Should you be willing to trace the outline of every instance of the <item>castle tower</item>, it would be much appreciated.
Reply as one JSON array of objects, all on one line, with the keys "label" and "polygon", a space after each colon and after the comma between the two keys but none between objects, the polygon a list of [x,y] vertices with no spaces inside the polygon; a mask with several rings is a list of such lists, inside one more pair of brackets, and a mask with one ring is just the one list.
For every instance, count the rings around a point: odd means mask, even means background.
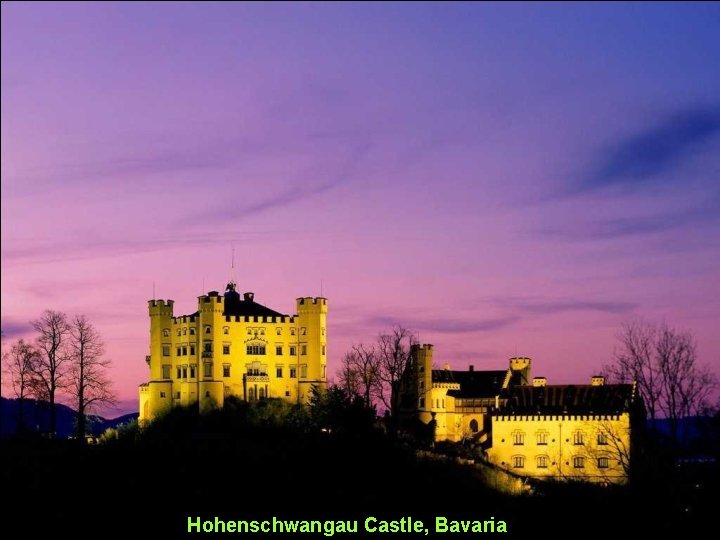
[{"label": "castle tower", "polygon": [[296,357],[292,360],[296,361],[298,377],[298,388],[297,401],[306,404],[311,396],[312,385],[324,389],[327,385],[327,328],[326,323],[328,307],[326,298],[320,297],[304,297],[296,299],[297,313],[296,323],[297,329]]},{"label": "castle tower", "polygon": [[511,384],[516,385],[526,385],[530,384],[531,360],[529,357],[514,357],[509,359],[509,368],[511,372]]},{"label": "castle tower", "polygon": [[150,353],[146,358],[150,371],[150,381],[141,386],[139,390],[140,397],[139,418],[140,422],[147,422],[159,413],[168,409],[172,406],[171,396],[172,390],[171,372],[172,368],[172,346],[173,300],[152,299],[148,303],[148,310],[150,321]]},{"label": "castle tower", "polygon": [[420,420],[427,424],[432,420],[430,399],[432,387],[432,376],[433,344],[416,344],[412,346],[411,353],[417,367],[417,387],[418,403],[417,403]]}]

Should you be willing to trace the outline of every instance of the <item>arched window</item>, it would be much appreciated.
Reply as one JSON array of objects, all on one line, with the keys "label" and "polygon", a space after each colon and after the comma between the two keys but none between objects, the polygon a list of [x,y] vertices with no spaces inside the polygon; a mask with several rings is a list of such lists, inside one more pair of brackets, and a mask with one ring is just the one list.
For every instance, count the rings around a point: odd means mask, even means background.
[{"label": "arched window", "polygon": [[476,419],[472,419],[469,425],[471,432],[476,433],[479,431],[479,427],[478,423]]},{"label": "arched window", "polygon": [[248,390],[248,400],[250,401],[254,401],[255,399],[255,389],[254,387],[250,387]]},{"label": "arched window", "polygon": [[170,330],[166,328],[167,329],[163,329],[163,337],[169,337],[170,334]]},{"label": "arched window", "polygon": [[547,468],[548,466],[548,456],[542,455],[541,456],[537,456],[536,461],[537,468]]},{"label": "arched window", "polygon": [[258,391],[258,398],[261,400],[265,398],[265,395],[264,388],[260,387]]}]

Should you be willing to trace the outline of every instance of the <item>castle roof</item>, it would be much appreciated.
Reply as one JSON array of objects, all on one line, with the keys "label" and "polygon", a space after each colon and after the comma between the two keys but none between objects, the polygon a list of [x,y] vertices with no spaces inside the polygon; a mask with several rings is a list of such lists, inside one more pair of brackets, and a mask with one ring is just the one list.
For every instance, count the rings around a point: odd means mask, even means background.
[{"label": "castle roof", "polygon": [[537,387],[524,385],[511,387],[508,391],[508,399],[504,408],[508,412],[533,414],[537,413],[548,414],[615,414],[628,411],[633,401],[633,384],[611,384],[609,385],[550,385]]},{"label": "castle roof", "polygon": [[443,383],[457,383],[461,385],[459,390],[452,389],[447,392],[448,395],[459,398],[469,398],[494,397],[501,392],[505,378],[508,370],[476,371],[432,370],[432,382]]},{"label": "castle roof", "polygon": [[226,305],[225,308],[224,315],[229,316],[262,316],[281,317],[285,315],[252,300],[241,300],[231,305]]}]

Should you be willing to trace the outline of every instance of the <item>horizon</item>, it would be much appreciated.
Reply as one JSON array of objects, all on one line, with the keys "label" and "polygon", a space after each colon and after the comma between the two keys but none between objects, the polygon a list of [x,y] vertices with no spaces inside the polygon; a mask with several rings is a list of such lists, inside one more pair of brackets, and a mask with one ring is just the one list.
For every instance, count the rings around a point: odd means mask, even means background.
[{"label": "horizon", "polygon": [[611,359],[622,323],[640,319],[694,332],[700,362],[720,372],[720,183],[720,49],[717,42],[719,4],[361,4],[113,3],[1,4],[2,14],[2,351],[15,339],[33,337],[29,322],[46,309],[87,315],[105,340],[119,402],[115,416],[138,410],[137,386],[148,378],[149,321],[146,304],[152,297],[175,300],[175,316],[194,313],[198,295],[223,288],[235,271],[239,292],[253,291],[259,304],[293,315],[296,297],[328,297],[328,377],[333,379],[341,358],[353,343],[373,341],[378,333],[399,323],[419,333],[420,342],[434,344],[436,362],[457,369],[505,369],[510,356],[532,357],[532,376],[546,376],[549,384],[585,383]]}]

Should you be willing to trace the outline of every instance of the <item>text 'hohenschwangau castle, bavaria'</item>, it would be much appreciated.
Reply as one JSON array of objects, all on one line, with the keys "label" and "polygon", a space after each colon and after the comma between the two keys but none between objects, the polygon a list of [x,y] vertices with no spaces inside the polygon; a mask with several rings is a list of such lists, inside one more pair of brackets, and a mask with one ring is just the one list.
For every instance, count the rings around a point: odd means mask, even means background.
[{"label": "text 'hohenschwangau castle, bavaria'", "polygon": [[[410,361],[395,390],[399,393],[398,421],[402,431],[430,433],[434,441],[473,441],[482,447],[488,462],[522,476],[538,478],[573,479],[619,483],[626,483],[631,452],[632,429],[642,414],[642,404],[632,384],[605,384],[604,377],[594,376],[588,384],[547,385],[544,377],[530,378],[531,358],[512,357],[506,370],[480,371],[469,365],[467,372],[433,367],[433,345],[413,345]],[[145,357],[150,369],[150,381],[139,386],[140,421],[145,423],[174,406],[199,403],[200,411],[222,405],[227,395],[250,401],[277,398],[307,405],[314,387],[327,387],[327,298],[297,298],[295,315],[284,315],[256,302],[250,291],[241,297],[232,281],[222,296],[215,290],[198,298],[198,310],[191,315],[173,316],[173,300],[150,300],[150,355]]]}]

